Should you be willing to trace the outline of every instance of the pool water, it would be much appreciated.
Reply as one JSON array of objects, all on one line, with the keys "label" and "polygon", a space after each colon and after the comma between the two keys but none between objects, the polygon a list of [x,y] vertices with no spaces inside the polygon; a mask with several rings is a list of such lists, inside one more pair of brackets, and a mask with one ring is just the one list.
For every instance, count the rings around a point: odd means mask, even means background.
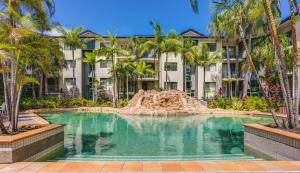
[{"label": "pool water", "polygon": [[53,156],[50,160],[79,161],[104,161],[115,160],[124,161],[133,160],[137,161],[168,160],[258,160],[263,159],[258,157],[250,152],[245,152],[243,135],[243,123],[272,123],[271,119],[265,118],[238,116],[220,116],[206,115],[164,118],[150,117],[119,116],[113,114],[91,113],[66,112],[55,114],[45,114],[43,117],[52,123],[66,124],[65,129],[64,151],[58,155]]}]

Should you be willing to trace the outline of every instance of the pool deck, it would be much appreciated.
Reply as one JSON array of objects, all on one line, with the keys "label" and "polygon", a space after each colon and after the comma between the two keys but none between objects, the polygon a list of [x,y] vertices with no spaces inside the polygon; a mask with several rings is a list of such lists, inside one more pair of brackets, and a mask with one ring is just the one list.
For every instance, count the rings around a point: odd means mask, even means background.
[{"label": "pool deck", "polygon": [[229,161],[227,162],[22,162],[11,164],[0,164],[0,172],[3,173],[30,173],[34,172],[39,173],[62,173],[69,172],[82,173],[113,172],[300,172],[300,161]]}]

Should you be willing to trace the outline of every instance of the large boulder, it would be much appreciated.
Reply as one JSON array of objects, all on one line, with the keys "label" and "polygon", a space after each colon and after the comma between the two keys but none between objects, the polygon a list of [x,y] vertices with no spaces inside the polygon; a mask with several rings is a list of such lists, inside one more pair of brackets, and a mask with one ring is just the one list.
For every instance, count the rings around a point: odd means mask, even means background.
[{"label": "large boulder", "polygon": [[157,92],[159,91],[145,91],[141,90],[131,99],[127,107],[121,109],[120,112],[121,114],[136,115],[150,115],[155,116],[178,115],[192,115],[201,113],[206,112],[207,108],[199,103],[200,102],[189,96],[185,93],[181,91],[176,91],[174,90]]}]

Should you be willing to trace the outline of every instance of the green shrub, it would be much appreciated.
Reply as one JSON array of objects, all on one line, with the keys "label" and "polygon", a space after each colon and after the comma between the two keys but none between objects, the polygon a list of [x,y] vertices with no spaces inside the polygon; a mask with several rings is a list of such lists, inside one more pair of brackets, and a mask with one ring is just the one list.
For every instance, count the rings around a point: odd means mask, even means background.
[{"label": "green shrub", "polygon": [[[264,112],[269,112],[269,109],[267,104],[264,98],[256,97],[249,97],[243,100],[238,98],[231,98],[233,99],[225,98],[218,98],[214,100],[209,101],[208,103],[208,107],[211,108],[233,109],[236,110],[245,110],[249,111],[258,110]],[[281,104],[282,103],[278,101],[276,102],[272,102],[273,108],[277,110],[278,110]]]},{"label": "green shrub", "polygon": [[232,98],[231,103],[232,106],[231,107],[232,109],[237,110],[244,110],[244,104],[242,100],[238,98]]}]

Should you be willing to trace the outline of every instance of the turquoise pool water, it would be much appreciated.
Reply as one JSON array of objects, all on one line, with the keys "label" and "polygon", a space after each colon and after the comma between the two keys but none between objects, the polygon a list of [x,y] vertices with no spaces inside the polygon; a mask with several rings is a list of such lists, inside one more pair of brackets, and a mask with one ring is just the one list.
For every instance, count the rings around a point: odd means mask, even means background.
[{"label": "turquoise pool water", "polygon": [[251,153],[244,151],[243,133],[243,123],[272,123],[272,119],[262,118],[249,118],[241,116],[238,117],[205,115],[182,117],[161,118],[145,117],[120,116],[111,114],[89,113],[67,112],[66,113],[50,114],[42,115],[52,123],[66,124],[65,129],[65,138],[64,151],[59,155],[53,156],[50,160],[88,161],[117,160],[137,160],[135,161],[150,160],[257,160],[262,159]]}]

